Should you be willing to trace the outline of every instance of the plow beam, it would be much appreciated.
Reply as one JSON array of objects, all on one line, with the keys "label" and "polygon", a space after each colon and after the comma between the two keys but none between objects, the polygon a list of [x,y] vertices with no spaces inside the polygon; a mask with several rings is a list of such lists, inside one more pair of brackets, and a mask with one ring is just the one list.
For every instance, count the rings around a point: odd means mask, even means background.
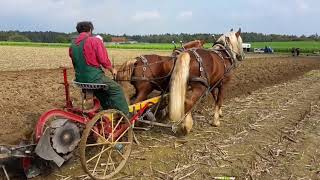
[{"label": "plow beam", "polygon": [[129,106],[129,112],[139,111],[142,108],[147,104],[149,104],[149,106],[150,106],[159,102],[162,97],[164,97],[168,96],[168,94],[164,94],[166,95],[154,97],[138,103],[133,104]]}]

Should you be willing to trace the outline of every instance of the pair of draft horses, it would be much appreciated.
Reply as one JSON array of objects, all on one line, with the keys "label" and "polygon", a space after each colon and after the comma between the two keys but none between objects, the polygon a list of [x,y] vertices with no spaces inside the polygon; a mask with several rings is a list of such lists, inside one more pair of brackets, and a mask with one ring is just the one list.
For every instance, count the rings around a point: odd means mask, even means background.
[{"label": "pair of draft horses", "polygon": [[[128,61],[123,64],[118,71],[116,79],[126,90],[129,84],[133,85],[136,91],[135,95],[131,99],[131,103],[136,103],[147,99],[147,96],[154,90],[158,90],[164,92],[170,91],[169,106],[169,117],[172,122],[179,124],[180,131],[185,134],[189,133],[193,126],[193,122],[190,110],[194,105],[203,95],[206,91],[210,91],[215,100],[214,107],[214,116],[211,123],[214,127],[220,125],[219,117],[223,115],[221,109],[226,86],[230,80],[232,74],[232,70],[238,62],[244,60],[244,53],[242,47],[241,28],[236,32],[230,31],[221,36],[210,49],[203,49],[204,42],[197,40],[184,44],[180,50],[174,50],[171,56],[146,55],[138,57],[134,60]],[[188,98],[186,96],[188,90]],[[216,88],[218,90],[216,95]]]}]

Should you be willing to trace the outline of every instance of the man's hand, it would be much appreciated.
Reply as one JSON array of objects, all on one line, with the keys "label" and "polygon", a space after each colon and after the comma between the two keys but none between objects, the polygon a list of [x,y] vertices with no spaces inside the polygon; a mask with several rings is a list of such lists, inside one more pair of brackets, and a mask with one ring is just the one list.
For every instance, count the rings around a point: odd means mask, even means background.
[{"label": "man's hand", "polygon": [[115,68],[111,68],[110,71],[114,79],[116,79],[117,71]]}]

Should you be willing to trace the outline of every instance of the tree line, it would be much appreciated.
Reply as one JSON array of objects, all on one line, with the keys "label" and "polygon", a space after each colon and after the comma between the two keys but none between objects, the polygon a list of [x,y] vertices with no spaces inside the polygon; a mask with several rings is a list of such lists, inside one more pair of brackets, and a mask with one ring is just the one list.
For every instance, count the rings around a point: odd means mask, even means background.
[{"label": "tree line", "polygon": [[[68,43],[77,36],[77,33],[65,33],[48,31],[44,32],[24,31],[0,31],[0,41],[28,42],[58,43]],[[209,43],[214,41],[213,35],[217,38],[222,34],[210,34],[206,33],[188,34],[184,33],[176,34],[168,34],[148,35],[125,35],[127,34],[120,35],[102,34],[102,33],[98,35],[102,36],[105,42],[111,42],[111,37],[125,37],[127,40],[132,41],[142,42],[149,43],[170,43],[173,41],[177,42],[181,41],[186,42],[198,39],[204,40]],[[308,36],[302,35],[303,36],[289,35],[271,34],[267,34],[251,32],[245,32],[241,35],[244,42],[265,42],[297,41],[320,41],[320,37],[316,34]]]}]

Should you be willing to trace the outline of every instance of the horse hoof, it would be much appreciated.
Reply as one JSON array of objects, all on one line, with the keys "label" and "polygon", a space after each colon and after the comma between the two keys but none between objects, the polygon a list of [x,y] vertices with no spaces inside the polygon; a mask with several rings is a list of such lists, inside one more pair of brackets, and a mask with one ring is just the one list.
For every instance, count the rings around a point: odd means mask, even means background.
[{"label": "horse hoof", "polygon": [[179,137],[184,137],[188,135],[188,131],[186,130],[187,129],[182,127],[180,128],[176,131],[176,136]]},{"label": "horse hoof", "polygon": [[186,136],[190,133],[192,128],[189,127],[184,125],[182,125],[177,129],[176,134],[178,137],[182,137]]},{"label": "horse hoof", "polygon": [[220,125],[220,121],[216,121],[218,122],[214,121],[210,123],[212,124],[211,125],[215,127],[219,127]]},{"label": "horse hoof", "polygon": [[184,128],[181,129],[179,134],[181,135],[179,136],[187,136],[188,135],[188,131]]},{"label": "horse hoof", "polygon": [[190,132],[193,126],[193,119],[191,114],[189,114],[185,119],[184,126],[183,124],[183,128],[185,132],[185,134],[191,133]]},{"label": "horse hoof", "polygon": [[223,117],[223,114],[221,108],[219,111],[219,117]]},{"label": "horse hoof", "polygon": [[176,132],[176,136],[181,137],[187,136],[191,131],[191,129],[185,126],[181,125],[177,130]]}]

